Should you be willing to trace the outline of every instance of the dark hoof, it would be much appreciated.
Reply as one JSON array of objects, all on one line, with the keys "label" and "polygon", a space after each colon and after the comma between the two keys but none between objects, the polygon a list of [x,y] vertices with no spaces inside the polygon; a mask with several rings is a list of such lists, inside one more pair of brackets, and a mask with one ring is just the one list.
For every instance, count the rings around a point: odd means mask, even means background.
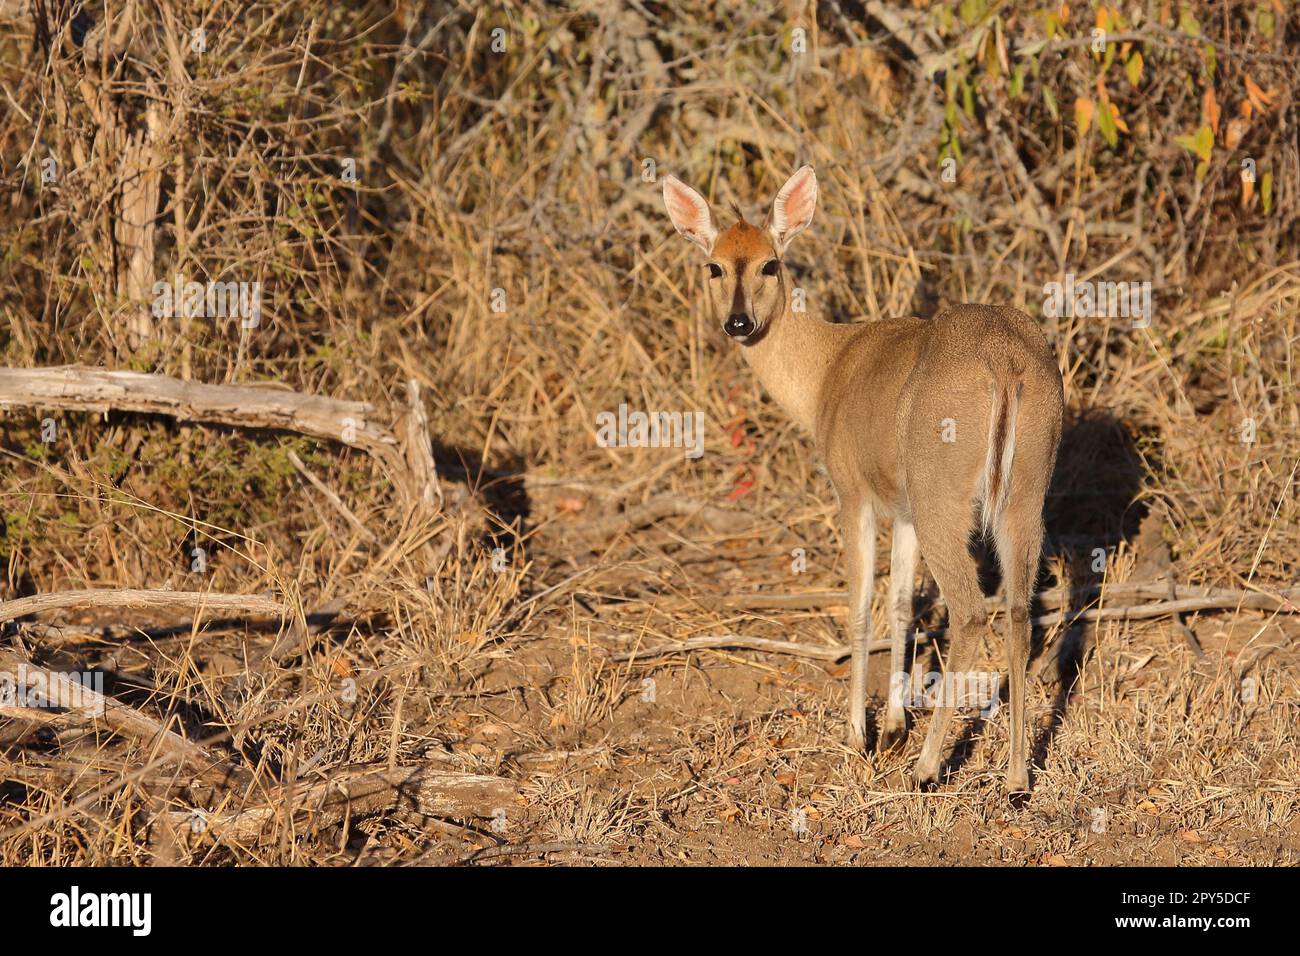
[{"label": "dark hoof", "polygon": [[902,749],[906,741],[908,734],[906,725],[895,729],[886,728],[881,731],[877,743],[877,752],[883,754],[890,753]]}]

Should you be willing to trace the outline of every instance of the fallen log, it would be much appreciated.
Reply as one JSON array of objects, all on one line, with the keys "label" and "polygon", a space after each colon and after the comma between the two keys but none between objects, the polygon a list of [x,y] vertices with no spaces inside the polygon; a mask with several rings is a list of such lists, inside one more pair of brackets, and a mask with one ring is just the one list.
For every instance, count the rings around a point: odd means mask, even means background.
[{"label": "fallen log", "polygon": [[101,413],[114,410],[167,415],[183,422],[212,423],[238,427],[285,430],[346,444],[372,453],[387,454],[398,442],[388,431],[369,419],[376,410],[368,403],[327,398],[259,385],[216,385],[187,381],[162,375],[71,366],[30,369],[0,368],[0,408],[45,407]]},{"label": "fallen log", "polygon": [[401,808],[430,817],[487,818],[517,809],[520,795],[517,785],[505,778],[483,775],[453,773],[418,767],[379,768],[368,766],[331,772],[327,779],[307,786],[282,787],[271,793],[265,805],[227,812],[167,811],[163,814],[167,823],[211,832],[217,840],[246,844],[255,842],[265,833],[267,825],[289,813],[310,817],[309,824],[317,826],[341,821],[346,818]]},{"label": "fallen log", "polygon": [[427,432],[427,421],[415,382],[407,383],[407,425],[404,442],[374,420],[376,408],[368,402],[334,399],[279,388],[273,384],[211,384],[188,381],[163,375],[72,366],[29,369],[0,368],[0,409],[29,407],[105,413],[115,410],[168,416],[182,422],[218,424],[232,427],[288,431],[355,447],[376,458],[408,506],[430,514],[441,500]]},{"label": "fallen log", "polygon": [[160,589],[82,589],[33,595],[0,603],[0,623],[55,610],[82,609],[165,609],[186,608],[198,614],[237,612],[241,617],[286,617],[290,612],[289,606],[269,596],[192,591],[175,591]]}]

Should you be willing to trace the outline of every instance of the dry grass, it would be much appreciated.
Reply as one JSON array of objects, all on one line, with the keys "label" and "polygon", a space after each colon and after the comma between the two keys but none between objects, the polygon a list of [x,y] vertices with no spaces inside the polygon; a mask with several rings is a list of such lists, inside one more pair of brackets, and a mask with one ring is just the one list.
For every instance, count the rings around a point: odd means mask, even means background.
[{"label": "dry grass", "polygon": [[[453,863],[501,841],[569,846],[492,862],[1300,863],[1296,619],[1250,611],[1188,616],[1208,656],[1199,662],[1169,622],[1101,627],[1076,680],[1031,688],[1039,739],[1033,801],[1015,809],[1000,796],[1006,719],[968,720],[950,785],[927,795],[910,787],[917,729],[902,753],[862,758],[842,746],[846,668],[747,651],[709,651],[641,663],[614,663],[609,653],[727,631],[824,645],[841,642],[840,610],[735,612],[727,597],[843,586],[833,495],[803,437],[768,400],[704,311],[699,263],[670,230],[647,161],[757,215],[798,162],[817,163],[824,205],[790,255],[812,310],[850,322],[970,300],[1010,302],[1041,318],[1064,371],[1069,418],[1050,510],[1044,584],[1134,580],[1167,569],[1182,583],[1272,589],[1293,586],[1300,553],[1295,355],[1299,305],[1296,9],[1281,5],[1266,36],[1255,3],[1191,3],[1205,40],[1195,42],[1146,2],[1143,87],[1110,66],[1106,84],[1131,132],[1110,150],[1096,129],[1079,138],[1069,104],[1096,93],[1099,59],[1077,44],[1044,55],[1017,98],[1006,75],[969,68],[978,110],[956,115],[961,153],[956,184],[939,179],[945,93],[916,76],[910,53],[853,3],[733,11],[687,2],[643,5],[216,3],[200,10],[162,0],[156,8],[115,3],[41,23],[22,12],[0,18],[0,143],[10,200],[0,212],[3,364],[133,367],[209,382],[271,382],[398,410],[408,378],[424,388],[446,504],[430,523],[413,520],[368,456],[301,437],[191,426],[143,416],[11,411],[0,422],[5,597],[79,587],[166,587],[276,593],[304,612],[346,598],[345,612],[295,657],[264,659],[277,634],[237,623],[86,616],[60,634],[24,627],[16,639],[48,668],[104,671],[107,692],[207,746],[241,773],[215,786],[153,760],[147,745],[86,726],[35,727],[0,716],[0,860],[7,864]],[[255,842],[162,824],[164,810],[194,814],[261,806],[273,790],[363,763],[505,776],[522,792],[500,819],[432,817],[401,807],[340,823],[279,811]],[[1149,329],[1118,320],[1042,318],[1042,286],[1066,273],[1154,283],[1157,311]],[[147,316],[153,281],[260,281],[262,324]],[[596,446],[594,417],[619,407],[705,414],[706,453]],[[1239,115],[1246,79],[1271,96],[1232,151],[1217,144],[1204,176],[1175,136],[1196,131],[1211,83],[1225,118]],[[662,498],[740,511],[744,532],[681,516],[610,529],[611,516]],[[1272,204],[1241,203],[1236,172],[1244,155],[1273,174]],[[1036,8],[1014,3],[1001,10],[1007,35],[1024,44],[1045,36]],[[297,474],[293,452],[370,528],[369,540]],[[205,25],[205,53],[167,41]],[[1073,3],[1068,36],[1092,24],[1091,8]],[[959,22],[941,36],[950,50],[974,32]],[[45,157],[57,158],[58,181],[40,182]],[[209,554],[202,577],[190,569],[194,546]],[[41,443],[44,417],[57,420],[58,440]]]}]

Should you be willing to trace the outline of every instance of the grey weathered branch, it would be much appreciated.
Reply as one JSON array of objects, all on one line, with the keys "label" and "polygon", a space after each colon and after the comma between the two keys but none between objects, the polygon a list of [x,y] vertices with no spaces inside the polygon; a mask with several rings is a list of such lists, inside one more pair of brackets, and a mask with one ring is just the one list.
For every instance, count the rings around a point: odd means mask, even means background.
[{"label": "grey weathered branch", "polygon": [[157,374],[64,366],[32,369],[0,368],[0,409],[23,406],[97,412],[116,410],[167,415],[185,422],[212,423],[245,428],[261,428],[285,430],[346,444],[382,456],[395,449],[397,439],[370,419],[375,409],[368,403],[327,398],[258,385],[217,385],[192,382]]},{"label": "grey weathered branch", "polygon": [[241,776],[234,769],[226,765],[224,760],[167,728],[152,718],[99,692],[68,675],[36,665],[16,650],[0,646],[0,694],[22,694],[22,699],[5,703],[26,709],[30,706],[60,710],[70,714],[68,721],[78,725],[101,720],[109,730],[175,756],[182,763],[204,775]]},{"label": "grey weathered branch", "polygon": [[0,603],[0,623],[35,614],[56,610],[96,608],[133,609],[185,608],[198,613],[235,613],[242,617],[256,616],[283,617],[289,613],[288,606],[270,596],[225,593],[130,589],[84,589],[34,595]]},{"label": "grey weathered branch", "polygon": [[71,366],[30,369],[0,368],[0,409],[19,407],[52,408],[103,413],[112,410],[165,415],[183,422],[218,424],[235,427],[289,431],[354,447],[375,456],[408,506],[427,512],[435,510],[440,498],[429,442],[426,417],[413,384],[408,384],[409,417],[404,442],[374,420],[377,411],[371,403],[322,397],[266,385],[222,385],[198,383],[162,375]]},{"label": "grey weathered branch", "polygon": [[[502,811],[517,809],[519,792],[515,784],[504,778],[482,775],[452,773],[419,767],[378,768],[368,766],[332,771],[327,779],[308,785],[284,787],[270,794],[264,806],[202,815],[203,825],[219,840],[251,844],[264,834],[268,825],[290,813],[309,815],[315,825],[337,822],[348,817],[403,808],[427,816],[461,818],[472,817],[489,818]],[[167,811],[164,818],[173,825],[194,825],[195,811]]]},{"label": "grey weathered branch", "polygon": [[[1032,618],[1033,626],[1046,627],[1061,624],[1069,626],[1086,621],[1152,619],[1191,611],[1235,608],[1273,611],[1279,613],[1300,613],[1300,587],[1271,594],[1223,589],[1204,589],[1213,593],[1145,604],[1086,609],[1079,611],[1057,611]],[[815,646],[761,638],[749,638],[736,635],[723,635],[688,639],[680,643],[612,654],[612,659],[618,661],[636,660],[641,661],[696,650],[731,648],[759,650],[833,662],[847,658],[851,652],[848,645]],[[945,632],[940,629],[928,632],[918,632],[913,639],[917,645],[923,645]],[[875,652],[890,649],[889,640],[877,640],[869,644],[869,650]],[[842,592],[813,592],[808,596],[824,597],[843,596]],[[1155,585],[1143,584],[1133,590],[1157,588],[1167,592],[1168,584]],[[1179,593],[1196,589],[1178,588]]]},{"label": "grey weathered branch", "polygon": [[[1234,607],[1240,599],[1243,607],[1268,610],[1279,605],[1283,611],[1300,598],[1300,588],[1285,590],[1272,595],[1267,592],[1179,585],[1170,593],[1168,582],[1126,582],[1101,586],[1095,585],[1070,590],[1069,597],[1080,601],[1104,595],[1106,599],[1162,599],[1205,602],[1182,609],[1189,610]],[[725,607],[740,609],[799,609],[848,604],[848,596],[845,590],[823,590],[800,593],[750,594],[734,595],[725,602]],[[1044,589],[1036,595],[1036,602],[1046,610],[1060,609],[1065,603],[1065,590],[1058,588]],[[991,611],[1001,608],[1004,602],[1000,596],[986,597],[986,606]],[[1109,614],[1085,619],[1112,619]],[[1040,616],[1037,621],[1049,624],[1048,616]],[[1162,610],[1160,614],[1175,612]]]}]

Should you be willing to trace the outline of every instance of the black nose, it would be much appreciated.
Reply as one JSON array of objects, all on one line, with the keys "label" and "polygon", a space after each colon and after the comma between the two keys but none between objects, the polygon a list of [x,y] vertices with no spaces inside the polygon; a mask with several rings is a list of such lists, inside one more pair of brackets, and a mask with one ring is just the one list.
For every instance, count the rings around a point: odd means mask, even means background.
[{"label": "black nose", "polygon": [[724,326],[725,333],[732,337],[747,337],[754,332],[755,324],[749,316],[743,313],[737,313],[729,316]]}]

